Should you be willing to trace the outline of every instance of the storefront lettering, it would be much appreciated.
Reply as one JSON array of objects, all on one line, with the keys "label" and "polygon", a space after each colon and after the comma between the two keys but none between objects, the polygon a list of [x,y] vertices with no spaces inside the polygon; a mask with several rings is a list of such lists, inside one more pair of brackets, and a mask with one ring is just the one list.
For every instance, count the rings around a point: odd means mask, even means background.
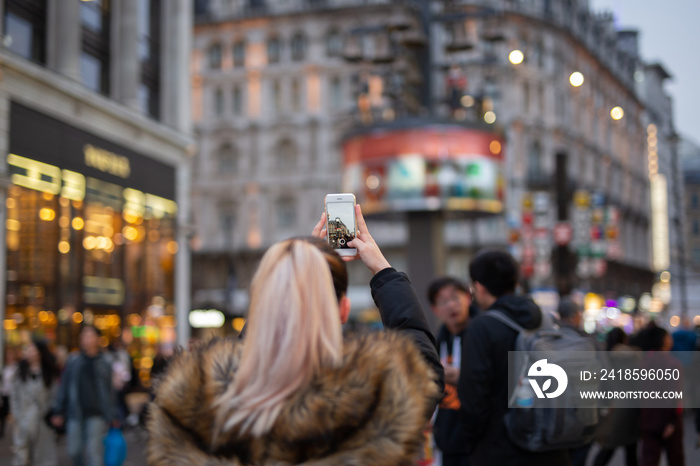
[{"label": "storefront lettering", "polygon": [[118,155],[106,150],[95,147],[87,143],[84,147],[85,164],[89,167],[95,168],[103,172],[108,173],[123,178],[128,178],[131,172],[129,159],[127,157]]}]

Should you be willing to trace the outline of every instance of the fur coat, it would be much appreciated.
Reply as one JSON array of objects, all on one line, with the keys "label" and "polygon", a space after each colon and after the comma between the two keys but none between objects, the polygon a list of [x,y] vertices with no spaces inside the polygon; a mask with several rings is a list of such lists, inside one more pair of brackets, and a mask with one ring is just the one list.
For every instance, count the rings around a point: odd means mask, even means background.
[{"label": "fur coat", "polygon": [[213,443],[213,430],[216,411],[214,401],[234,379],[242,351],[242,343],[231,340],[213,340],[175,358],[157,387],[155,400],[150,407],[148,461],[151,466],[180,465],[233,466],[254,465],[302,465],[391,466],[415,464],[415,459],[424,441],[423,431],[441,395],[433,373],[411,339],[396,332],[383,332],[345,338],[342,367],[326,370],[314,377],[310,383],[287,399],[275,424],[265,436],[253,438],[238,434],[235,429],[220,435]]}]

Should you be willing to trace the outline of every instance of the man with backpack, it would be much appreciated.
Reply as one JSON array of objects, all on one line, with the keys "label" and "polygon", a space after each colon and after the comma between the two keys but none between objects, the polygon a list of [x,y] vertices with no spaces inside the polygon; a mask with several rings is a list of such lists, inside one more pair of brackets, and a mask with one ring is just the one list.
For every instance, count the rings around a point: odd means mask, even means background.
[{"label": "man with backpack", "polygon": [[508,383],[508,351],[515,351],[519,331],[499,319],[489,315],[496,310],[512,322],[526,330],[533,330],[540,327],[544,319],[544,314],[531,298],[515,294],[518,278],[518,265],[511,255],[502,251],[489,250],[478,253],[471,263],[469,271],[474,288],[474,298],[481,309],[485,310],[469,324],[464,340],[458,391],[465,431],[466,449],[472,465],[510,465],[565,466],[571,463],[566,449],[532,452],[517,446],[509,436],[504,418],[508,410],[509,394]]}]

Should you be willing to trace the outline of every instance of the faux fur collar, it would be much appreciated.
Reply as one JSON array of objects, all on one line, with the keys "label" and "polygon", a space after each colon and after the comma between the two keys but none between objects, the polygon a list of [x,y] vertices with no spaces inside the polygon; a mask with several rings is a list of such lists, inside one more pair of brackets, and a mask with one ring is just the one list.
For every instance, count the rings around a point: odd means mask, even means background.
[{"label": "faux fur collar", "polygon": [[240,436],[234,431],[221,436],[216,444],[212,444],[215,413],[214,401],[235,378],[243,344],[232,340],[213,340],[175,358],[157,389],[155,402],[150,405],[148,460],[150,465],[209,465],[214,466],[281,465],[392,465],[412,464],[423,440],[422,433],[439,397],[434,375],[411,340],[397,333],[383,332],[348,338],[344,342],[344,358],[342,367],[325,371],[313,379],[310,384],[287,400],[277,421],[269,434],[259,438]]}]

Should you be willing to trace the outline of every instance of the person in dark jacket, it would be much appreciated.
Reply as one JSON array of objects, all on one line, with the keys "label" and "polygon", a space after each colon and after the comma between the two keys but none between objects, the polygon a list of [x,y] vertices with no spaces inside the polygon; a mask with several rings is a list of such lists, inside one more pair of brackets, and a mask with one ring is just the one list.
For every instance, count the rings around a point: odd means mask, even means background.
[{"label": "person in dark jacket", "polygon": [[95,326],[84,325],[80,333],[80,353],[71,357],[67,363],[52,410],[54,414],[51,421],[54,426],[59,427],[66,426],[66,444],[68,452],[75,466],[90,465],[100,465],[103,461],[103,439],[107,432],[108,425],[118,422],[112,380],[112,364],[101,350],[99,345],[100,332]]},{"label": "person in dark jacket", "polygon": [[433,431],[435,442],[442,455],[442,466],[462,466],[468,464],[468,458],[464,446],[464,434],[459,411],[460,404],[457,394],[457,385],[459,377],[462,346],[470,316],[470,308],[472,301],[471,293],[464,283],[454,277],[441,277],[432,282],[428,288],[428,298],[433,312],[443,323],[438,332],[437,340],[439,355],[445,370],[445,395],[438,409],[433,426]]},{"label": "person in dark jacket", "polygon": [[464,341],[458,390],[465,433],[466,450],[470,455],[470,461],[473,466],[510,465],[565,466],[571,464],[566,450],[557,450],[540,453],[528,452],[516,446],[508,437],[503,418],[508,409],[508,351],[514,351],[518,333],[502,322],[487,315],[490,310],[499,310],[526,329],[538,329],[543,319],[543,313],[530,297],[515,295],[518,278],[518,265],[509,253],[495,250],[487,250],[479,253],[472,261],[469,269],[474,291],[474,298],[483,312],[470,323]]}]

